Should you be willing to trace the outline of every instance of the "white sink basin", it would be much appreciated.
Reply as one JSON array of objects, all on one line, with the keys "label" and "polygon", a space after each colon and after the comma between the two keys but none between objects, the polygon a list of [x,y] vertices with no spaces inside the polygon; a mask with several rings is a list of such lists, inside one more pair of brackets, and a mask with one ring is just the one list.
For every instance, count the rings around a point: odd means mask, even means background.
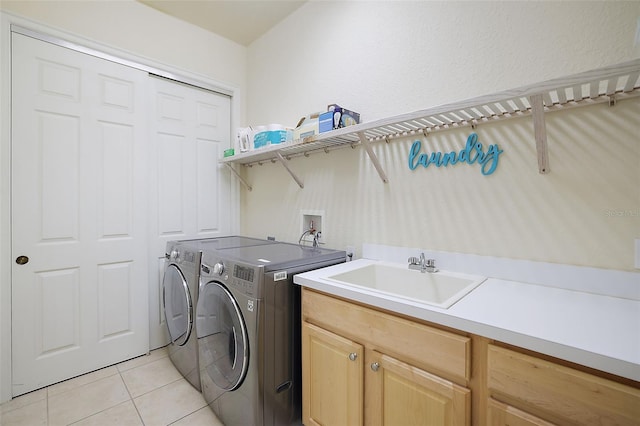
[{"label": "white sink basin", "polygon": [[477,276],[444,271],[422,273],[418,270],[412,270],[405,266],[383,262],[379,262],[327,277],[327,279],[341,283],[408,300],[431,305],[446,309],[459,300],[484,281],[486,277]]}]

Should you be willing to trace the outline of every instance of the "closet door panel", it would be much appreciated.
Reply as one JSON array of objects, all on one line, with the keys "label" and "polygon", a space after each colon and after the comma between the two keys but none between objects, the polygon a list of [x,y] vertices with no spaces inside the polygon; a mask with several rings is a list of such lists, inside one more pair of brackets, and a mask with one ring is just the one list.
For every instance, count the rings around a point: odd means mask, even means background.
[{"label": "closet door panel", "polygon": [[165,252],[167,241],[184,239],[209,238],[229,234],[231,221],[231,182],[230,172],[218,163],[223,151],[231,146],[230,113],[230,97],[158,77],[150,76],[151,89],[149,93],[150,119],[149,139],[151,144],[149,155],[151,166],[149,182],[151,195],[150,214],[150,257],[155,265],[150,266],[151,285],[150,292],[150,336],[152,349],[169,343],[161,299]]},{"label": "closet door panel", "polygon": [[15,260],[12,270],[12,371],[14,396],[146,353],[149,349],[147,230],[147,131],[146,100],[148,77],[144,72],[18,34],[12,34],[12,254]]}]

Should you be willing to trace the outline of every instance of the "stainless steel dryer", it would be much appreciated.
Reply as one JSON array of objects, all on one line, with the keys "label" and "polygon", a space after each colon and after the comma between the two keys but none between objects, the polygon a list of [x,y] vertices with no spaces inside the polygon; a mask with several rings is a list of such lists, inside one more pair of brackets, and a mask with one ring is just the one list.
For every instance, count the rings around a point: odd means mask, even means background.
[{"label": "stainless steel dryer", "polygon": [[194,331],[194,316],[198,293],[201,252],[177,241],[168,242],[165,256],[167,260],[163,279],[162,292],[163,306],[170,339],[168,347],[169,357],[178,370],[196,389],[201,390],[200,380],[197,357],[198,355],[197,342]]},{"label": "stainless steel dryer", "polygon": [[226,236],[212,238],[171,241],[167,243],[165,256],[167,260],[163,281],[162,299],[170,340],[168,351],[171,360],[178,370],[197,390],[201,390],[200,376],[198,366],[198,352],[194,321],[196,307],[199,296],[199,275],[201,254],[203,250],[212,250],[272,244],[274,241],[238,236]]},{"label": "stainless steel dryer", "polygon": [[293,275],[322,267],[344,262],[346,252],[284,243],[228,248],[202,252],[200,295],[196,311],[196,324],[202,392],[207,403],[226,426],[301,424],[301,343],[300,288],[293,283]]}]

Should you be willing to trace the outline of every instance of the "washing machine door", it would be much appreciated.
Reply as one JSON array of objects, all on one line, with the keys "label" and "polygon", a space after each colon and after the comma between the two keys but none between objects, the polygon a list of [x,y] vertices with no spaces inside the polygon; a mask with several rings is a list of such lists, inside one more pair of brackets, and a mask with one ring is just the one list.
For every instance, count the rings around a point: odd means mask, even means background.
[{"label": "washing machine door", "polygon": [[201,363],[205,363],[204,370],[217,387],[227,391],[232,391],[240,386],[246,375],[249,359],[249,345],[247,332],[244,320],[237,302],[233,296],[223,284],[213,281],[201,287],[198,302],[198,322],[196,326]]},{"label": "washing machine door", "polygon": [[163,280],[163,302],[166,320],[171,342],[180,346],[184,345],[187,341],[191,333],[193,322],[193,310],[192,301],[187,282],[181,270],[175,264],[171,264],[166,268]]}]

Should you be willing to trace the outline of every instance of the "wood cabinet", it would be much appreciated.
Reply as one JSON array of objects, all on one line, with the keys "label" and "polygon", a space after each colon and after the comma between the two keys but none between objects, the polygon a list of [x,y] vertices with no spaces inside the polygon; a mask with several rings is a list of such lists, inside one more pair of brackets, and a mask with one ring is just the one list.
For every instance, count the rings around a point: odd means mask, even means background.
[{"label": "wood cabinet", "polygon": [[471,395],[466,386],[470,371],[469,360],[470,338],[334,298],[305,289],[303,293],[303,422],[307,425],[470,425]]},{"label": "wood cabinet", "polygon": [[487,424],[499,426],[552,426],[554,425],[533,415],[520,410],[516,408],[490,398],[488,405],[488,411]]},{"label": "wood cabinet", "polygon": [[306,425],[363,425],[363,363],[364,353],[363,346],[349,340],[308,323],[303,323],[302,331],[303,341],[303,347],[302,354],[304,362],[303,383],[303,416]]},{"label": "wood cabinet", "polygon": [[640,384],[570,363],[494,341],[482,336],[470,335],[354,303],[304,288],[302,299],[303,339],[303,422],[307,425],[357,426],[402,425],[550,426],[555,425],[640,425]]},{"label": "wood cabinet", "polygon": [[489,405],[489,425],[545,425],[549,424],[594,425],[640,425],[640,389],[639,389],[544,359],[495,345],[488,345],[488,385],[491,398]]},{"label": "wood cabinet", "polygon": [[365,363],[366,391],[365,415],[368,420],[366,425],[469,425],[470,403],[470,390],[387,355],[368,349]]}]

